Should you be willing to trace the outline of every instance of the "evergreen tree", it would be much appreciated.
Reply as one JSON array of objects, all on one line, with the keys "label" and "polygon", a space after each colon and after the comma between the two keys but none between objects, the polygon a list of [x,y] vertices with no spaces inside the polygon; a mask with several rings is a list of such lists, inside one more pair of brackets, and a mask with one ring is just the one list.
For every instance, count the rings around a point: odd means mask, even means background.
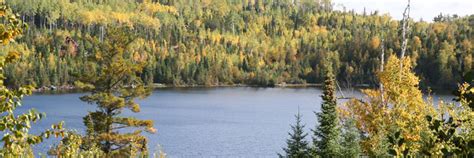
[{"label": "evergreen tree", "polygon": [[298,110],[297,116],[296,114],[295,116],[296,120],[296,124],[291,126],[292,132],[293,133],[288,133],[290,137],[287,141],[287,147],[282,149],[285,151],[285,155],[279,154],[278,153],[279,157],[296,158],[306,158],[310,157],[309,147],[308,146],[308,142],[304,139],[307,135],[304,131],[304,129],[305,125],[301,124],[301,115]]},{"label": "evergreen tree", "polygon": [[[100,65],[100,74],[89,74],[82,79],[85,82],[76,82],[77,86],[91,91],[91,94],[81,97],[81,100],[91,104],[96,104],[98,109],[84,117],[84,123],[87,127],[87,134],[85,146],[98,146],[106,153],[108,157],[134,157],[136,154],[147,155],[147,139],[141,135],[142,130],[153,133],[155,131],[152,120],[140,120],[130,117],[121,117],[120,115],[126,107],[133,112],[139,112],[140,108],[138,104],[133,101],[137,98],[142,98],[146,97],[150,94],[150,90],[145,87],[140,77],[143,67],[146,64],[131,60],[131,54],[127,50],[128,44],[133,41],[133,37],[126,35],[128,28],[120,28],[118,29],[110,29],[107,35],[108,40],[100,45],[100,50],[97,51],[93,60]],[[124,133],[123,128],[141,128],[130,133]]]},{"label": "evergreen tree", "polygon": [[342,140],[341,147],[342,145],[341,152],[342,156],[348,158],[352,158],[359,157],[361,150],[359,143],[360,143],[360,133],[358,129],[356,127],[355,120],[353,119],[349,119],[345,121],[344,120],[343,128],[341,136],[342,136]]},{"label": "evergreen tree", "polygon": [[328,68],[325,79],[322,98],[323,102],[321,106],[321,112],[315,113],[318,119],[319,125],[314,131],[313,144],[314,146],[312,152],[313,156],[330,157],[338,157],[340,154],[339,136],[338,117],[336,109],[337,108],[337,104],[335,92],[335,79],[331,69],[332,68]]}]

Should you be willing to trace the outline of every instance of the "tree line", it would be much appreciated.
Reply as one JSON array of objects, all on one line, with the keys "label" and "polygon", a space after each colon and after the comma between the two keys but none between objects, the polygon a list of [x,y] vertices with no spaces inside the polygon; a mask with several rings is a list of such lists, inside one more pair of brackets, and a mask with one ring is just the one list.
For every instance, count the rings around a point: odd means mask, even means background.
[{"label": "tree line", "polygon": [[[334,10],[331,0],[314,1],[310,0],[213,0],[192,1],[186,0],[73,0],[26,0],[22,1],[6,0],[7,4],[30,26],[23,36],[17,39],[16,43],[1,49],[5,51],[19,48],[24,52],[20,61],[5,66],[5,75],[16,80],[7,80],[6,84],[10,86],[25,84],[33,84],[38,87],[47,86],[70,86],[83,75],[97,73],[96,69],[84,69],[88,67],[98,67],[98,63],[88,62],[88,58],[100,58],[95,46],[110,39],[107,35],[108,30],[125,26],[132,29],[126,35],[137,36],[126,49],[133,53],[134,60],[148,61],[144,67],[142,77],[146,84],[159,83],[178,85],[222,85],[243,84],[267,86],[283,83],[301,84],[308,83],[320,83],[324,81],[325,64],[331,62],[335,76],[346,87],[363,84],[375,85],[379,82],[375,76],[380,61],[378,55],[382,45],[388,55],[401,51],[400,21],[393,19],[388,15],[375,12],[358,14],[353,11]],[[457,83],[462,81],[462,76],[473,69],[473,37],[474,16],[440,15],[431,22],[409,20],[412,24],[407,37],[408,41],[407,54],[411,59],[415,71],[420,77],[422,87],[455,88]]]}]

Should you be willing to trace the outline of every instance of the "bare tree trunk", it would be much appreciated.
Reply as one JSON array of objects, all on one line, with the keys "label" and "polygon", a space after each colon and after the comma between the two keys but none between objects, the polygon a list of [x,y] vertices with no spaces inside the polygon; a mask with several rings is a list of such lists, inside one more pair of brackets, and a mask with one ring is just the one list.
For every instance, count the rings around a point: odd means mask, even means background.
[{"label": "bare tree trunk", "polygon": [[100,42],[102,42],[104,37],[105,29],[104,31],[104,27],[102,24],[100,27],[101,34],[100,32]]},{"label": "bare tree trunk", "polygon": [[[382,37],[381,44],[381,54],[380,58],[381,62],[380,67],[380,72],[383,72],[384,70],[384,55],[385,51],[384,53],[385,48],[384,43],[384,37]],[[384,92],[384,88],[382,83],[380,83],[380,91],[382,104],[383,106],[387,105],[385,103]]]},{"label": "bare tree trunk", "polygon": [[401,54],[400,58],[402,59],[404,58],[407,46],[408,39],[407,38],[407,33],[410,27],[409,26],[409,21],[410,15],[409,17],[410,11],[410,0],[408,0],[408,3],[405,9],[403,14],[402,25],[402,43]]}]

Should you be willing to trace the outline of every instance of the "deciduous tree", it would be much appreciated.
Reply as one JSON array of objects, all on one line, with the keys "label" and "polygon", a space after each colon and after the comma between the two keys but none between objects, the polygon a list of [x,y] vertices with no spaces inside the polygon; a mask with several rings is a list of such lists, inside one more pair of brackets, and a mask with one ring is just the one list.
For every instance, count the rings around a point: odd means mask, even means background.
[{"label": "deciduous tree", "polygon": [[[46,138],[48,138],[52,135],[56,136],[63,135],[62,131],[62,123],[56,125],[52,125],[52,129],[47,130],[37,135],[32,134],[28,131],[31,129],[33,123],[35,123],[45,116],[43,113],[39,113],[33,109],[29,109],[26,113],[21,113],[16,110],[21,104],[23,97],[31,94],[34,87],[19,85],[19,87],[9,88],[3,83],[7,79],[4,74],[4,68],[6,64],[11,63],[18,59],[20,57],[20,53],[12,51],[13,52],[1,52],[0,59],[0,130],[3,135],[0,141],[2,147],[0,150],[0,157],[12,158],[17,157],[33,157],[32,145],[40,143]],[[1,47],[8,44],[21,34],[26,26],[1,0],[0,5],[0,21],[6,22],[1,24],[0,25],[0,43]]]}]

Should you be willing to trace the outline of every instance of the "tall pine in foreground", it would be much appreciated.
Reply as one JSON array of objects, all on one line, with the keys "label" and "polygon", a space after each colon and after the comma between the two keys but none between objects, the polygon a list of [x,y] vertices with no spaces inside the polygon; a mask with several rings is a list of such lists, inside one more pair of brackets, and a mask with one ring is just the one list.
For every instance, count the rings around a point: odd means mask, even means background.
[{"label": "tall pine in foreground", "polygon": [[338,117],[336,107],[337,109],[337,102],[335,92],[335,80],[334,75],[331,68],[329,68],[326,74],[324,83],[323,92],[322,98],[323,102],[321,106],[321,112],[317,113],[316,114],[319,124],[314,131],[313,143],[314,147],[313,146],[312,152],[313,156],[328,157],[338,157],[340,154],[339,136]]},{"label": "tall pine in foreground", "polygon": [[301,115],[298,110],[297,116],[296,114],[295,116],[296,120],[296,124],[291,126],[292,132],[293,133],[288,133],[290,137],[287,141],[287,147],[282,149],[286,152],[285,153],[284,155],[280,154],[277,155],[282,158],[306,158],[310,157],[309,147],[308,146],[308,142],[304,139],[307,135],[304,131],[304,129],[305,125],[301,124]]},{"label": "tall pine in foreground", "polygon": [[[135,39],[127,34],[128,28],[109,28],[107,35],[108,40],[100,44],[94,55],[90,57],[92,61],[99,64],[98,70],[99,74],[89,74],[80,82],[76,82],[76,86],[92,91],[89,95],[81,97],[81,100],[91,104],[97,104],[97,110],[86,115],[83,120],[87,128],[87,134],[85,142],[89,142],[89,146],[99,146],[108,157],[135,157],[139,155],[145,156],[147,153],[147,139],[141,133],[142,131],[155,132],[152,120],[141,120],[131,117],[124,117],[120,114],[127,108],[136,113],[140,111],[140,107],[134,100],[138,98],[145,98],[150,94],[150,90],[145,87],[140,77],[142,70],[146,63],[133,60],[133,53],[127,50],[128,45]],[[85,68],[88,69],[94,69],[95,67]],[[87,143],[83,146],[87,148]]]}]

